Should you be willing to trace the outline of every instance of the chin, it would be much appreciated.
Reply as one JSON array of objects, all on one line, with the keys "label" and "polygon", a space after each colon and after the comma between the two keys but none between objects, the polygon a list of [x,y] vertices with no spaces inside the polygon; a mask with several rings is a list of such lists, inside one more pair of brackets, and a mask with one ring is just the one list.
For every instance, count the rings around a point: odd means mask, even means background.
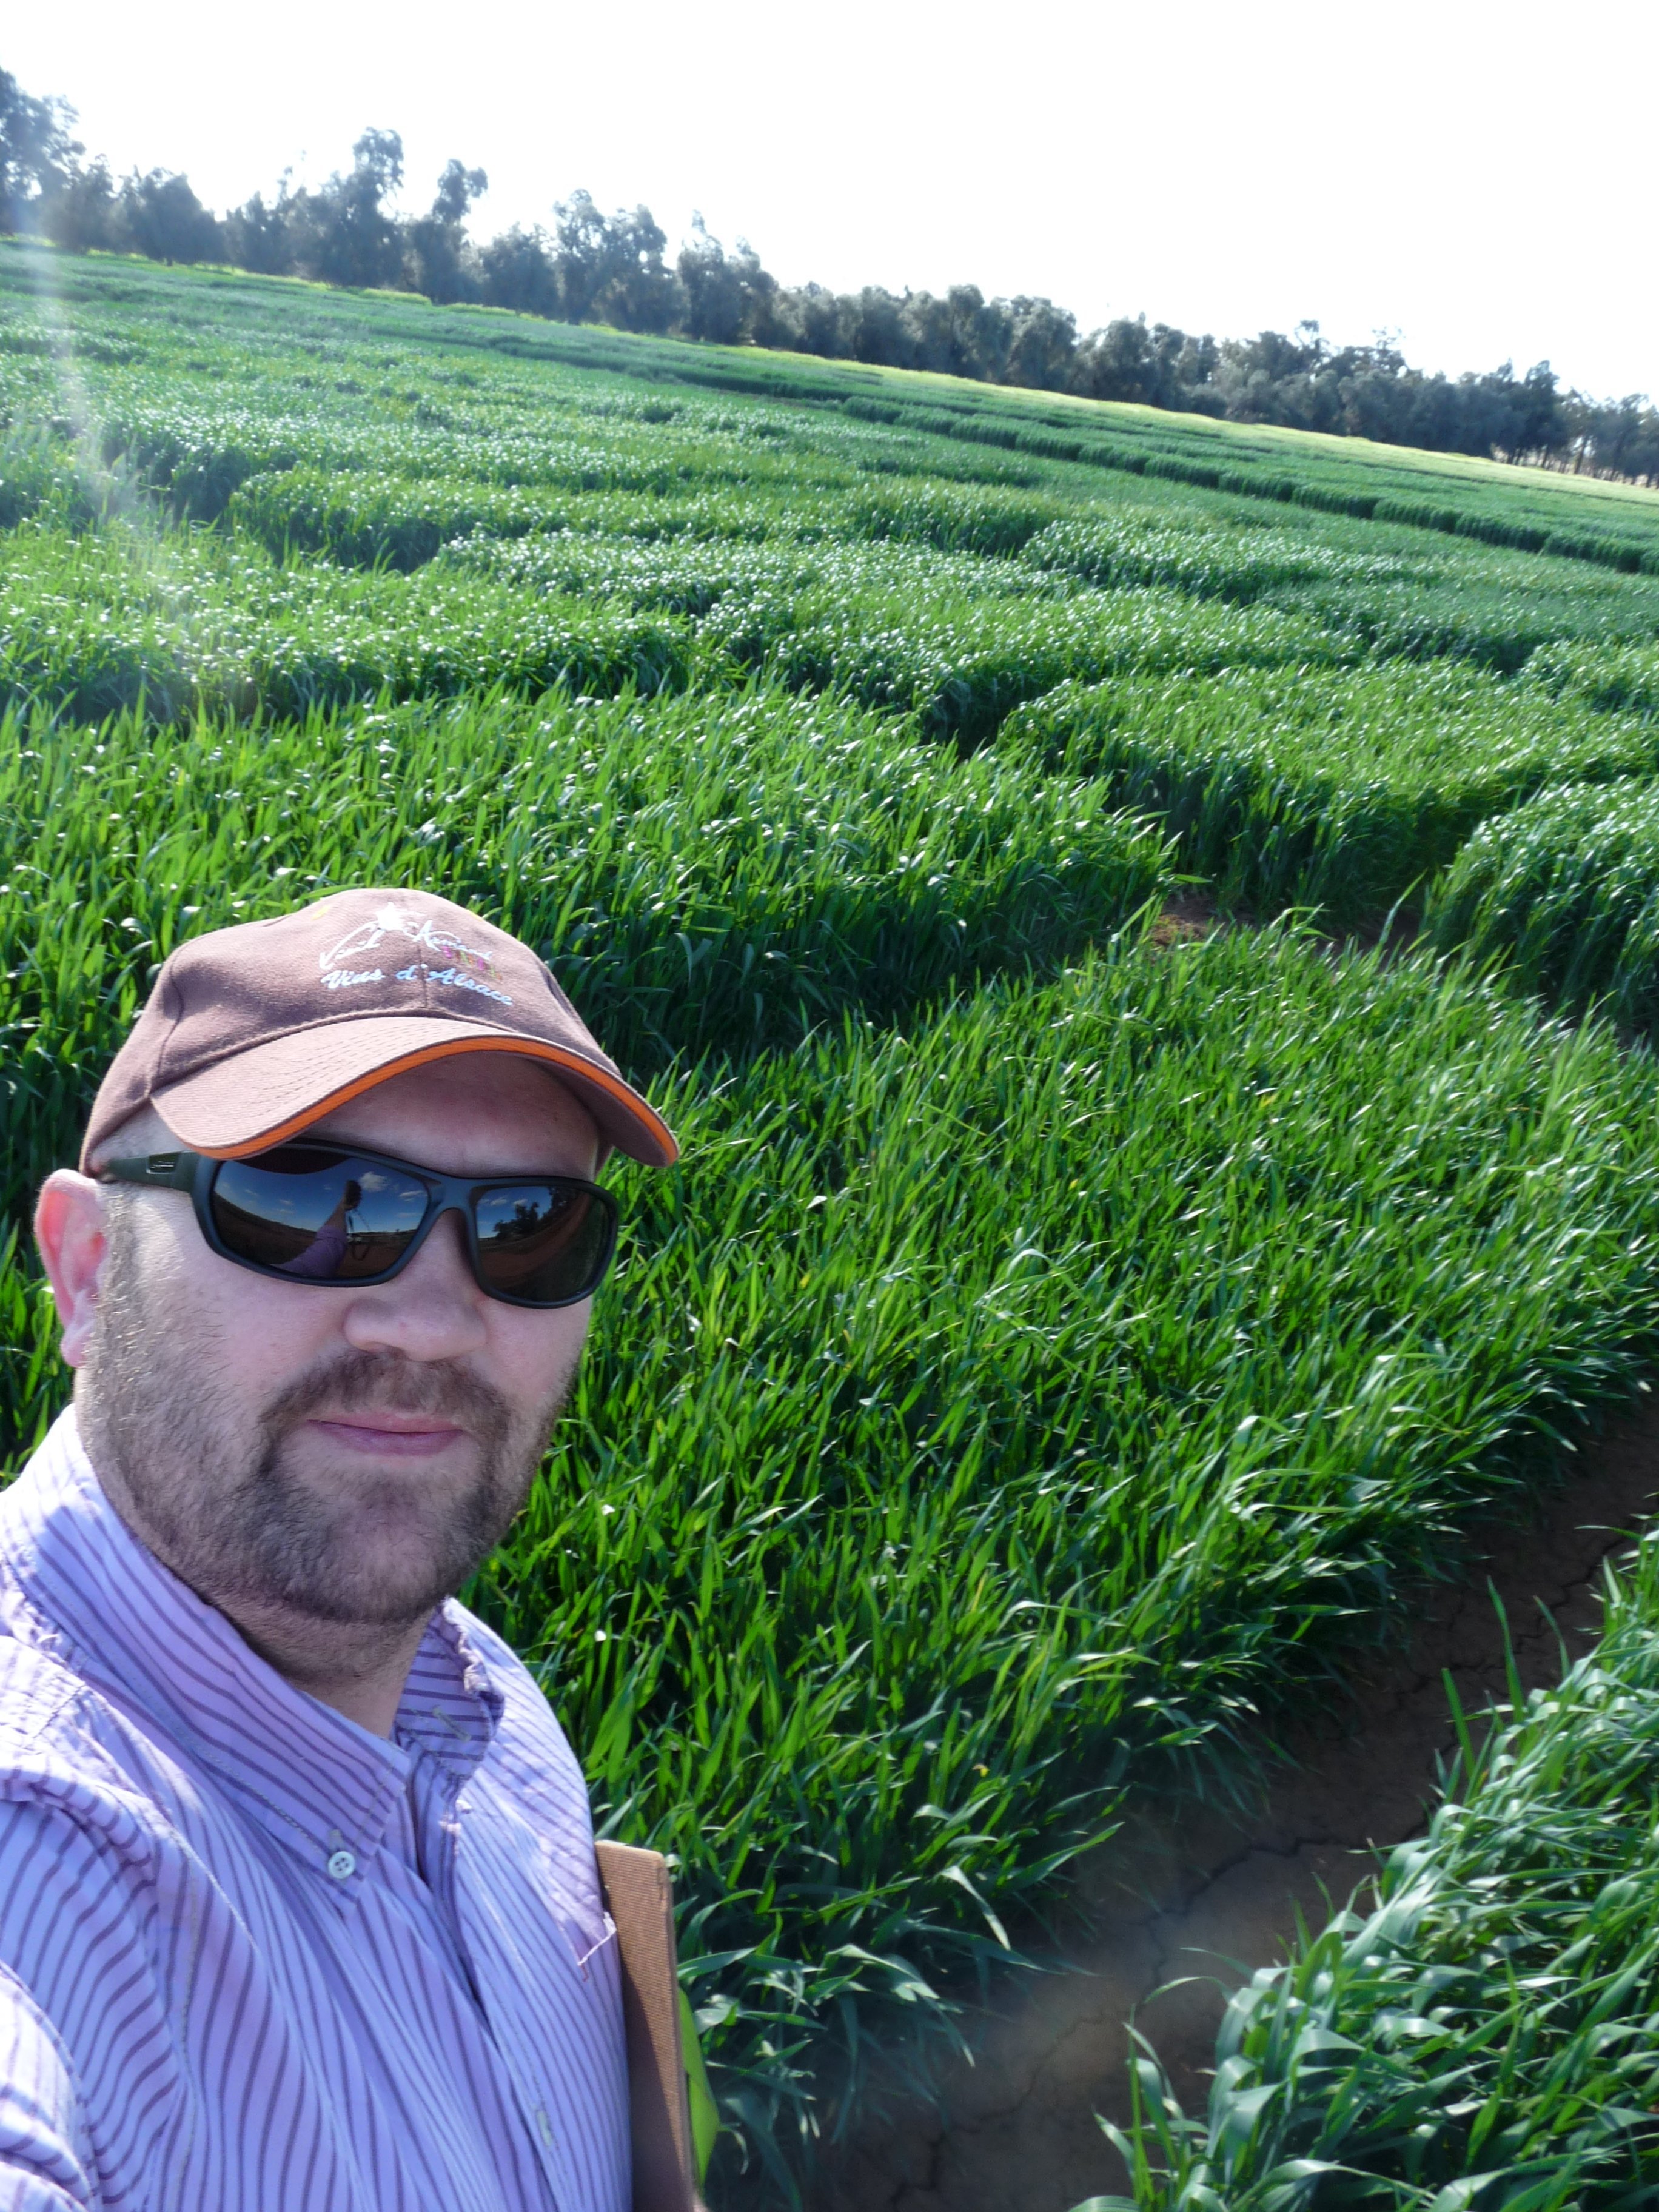
[{"label": "chin", "polygon": [[498,1516],[475,1482],[452,1482],[420,1498],[411,1497],[408,1476],[402,1474],[350,1504],[337,1502],[331,1521],[329,1553],[334,1561],[350,1562],[340,1583],[365,1604],[365,1617],[384,1607],[386,1618],[404,1617],[429,1607],[462,1585],[499,1540]]},{"label": "chin", "polygon": [[470,1549],[465,1555],[422,1545],[352,1545],[348,1534],[341,1540],[349,1547],[350,1566],[345,1572],[290,1588],[289,1601],[298,1611],[343,1624],[384,1627],[410,1626],[427,1616],[467,1579],[474,1566]]}]

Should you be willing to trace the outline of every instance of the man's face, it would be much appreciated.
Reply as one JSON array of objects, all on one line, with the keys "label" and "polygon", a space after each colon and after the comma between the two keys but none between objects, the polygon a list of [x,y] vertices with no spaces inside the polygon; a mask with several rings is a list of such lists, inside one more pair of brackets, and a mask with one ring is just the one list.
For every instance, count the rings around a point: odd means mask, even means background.
[{"label": "man's face", "polygon": [[[76,1396],[85,1443],[115,1503],[157,1556],[202,1595],[236,1616],[244,1608],[368,1626],[416,1622],[463,1582],[500,1540],[523,1504],[586,1336],[589,1304],[540,1312],[489,1299],[471,1275],[459,1216],[443,1217],[401,1275],[378,1286],[336,1288],[261,1277],[210,1251],[185,1194],[143,1191],[105,1200],[110,1231]],[[573,1096],[531,1061],[492,1052],[397,1076],[315,1126],[315,1134],[463,1175],[537,1170],[592,1177],[597,1153],[594,1125]],[[119,1133],[115,1153],[168,1149],[165,1127],[153,1114]]]}]

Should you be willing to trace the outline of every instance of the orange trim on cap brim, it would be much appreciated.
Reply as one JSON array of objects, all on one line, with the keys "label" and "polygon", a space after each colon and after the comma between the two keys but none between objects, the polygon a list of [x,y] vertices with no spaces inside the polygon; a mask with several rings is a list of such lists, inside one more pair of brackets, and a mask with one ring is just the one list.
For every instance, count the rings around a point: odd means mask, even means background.
[{"label": "orange trim on cap brim", "polygon": [[577,1076],[608,1094],[656,1137],[665,1157],[661,1165],[672,1165],[680,1156],[678,1143],[666,1124],[629,1086],[580,1055],[526,1038],[474,1036],[445,1041],[399,1055],[335,1091],[285,1121],[234,1146],[195,1146],[208,1157],[233,1159],[246,1158],[301,1133],[325,1115],[351,1102],[393,1076],[442,1059],[482,1051],[505,1052],[534,1059]]}]

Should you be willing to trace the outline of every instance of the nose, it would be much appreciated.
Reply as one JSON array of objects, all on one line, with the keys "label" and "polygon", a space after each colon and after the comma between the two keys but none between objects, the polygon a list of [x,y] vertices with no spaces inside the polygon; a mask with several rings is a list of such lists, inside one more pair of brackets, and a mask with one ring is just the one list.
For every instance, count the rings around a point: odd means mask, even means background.
[{"label": "nose", "polygon": [[441,1217],[407,1266],[392,1280],[360,1290],[345,1312],[343,1333],[356,1349],[394,1350],[417,1362],[451,1359],[479,1352],[488,1339],[483,1294],[471,1274],[459,1212],[451,1211]]}]

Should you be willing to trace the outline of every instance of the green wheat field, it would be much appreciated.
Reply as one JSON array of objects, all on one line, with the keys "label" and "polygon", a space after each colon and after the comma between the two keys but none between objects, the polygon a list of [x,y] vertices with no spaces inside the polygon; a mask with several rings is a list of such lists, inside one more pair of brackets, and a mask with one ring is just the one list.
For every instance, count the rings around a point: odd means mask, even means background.
[{"label": "green wheat field", "polygon": [[[5,1456],[15,1468],[67,1395],[26,1231],[33,1185],[60,1162],[156,964],[181,938],[354,882],[425,886],[477,907],[544,951],[597,1031],[684,1135],[679,1171],[619,1173],[625,1241],[576,1397],[526,1516],[469,1595],[542,1672],[611,1832],[674,1855],[684,1966],[726,2118],[712,2195],[783,2204],[860,2102],[872,2050],[947,2032],[945,1995],[996,1969],[1065,1899],[1068,1865],[1148,1793],[1226,1788],[1308,1688],[1382,1632],[1414,1577],[1455,1568],[1459,1516],[1550,1480],[1588,1419],[1630,1402],[1659,1348],[1659,495],[1522,469],[246,277],[0,246],[0,1023],[3,1023]],[[1659,2203],[1659,1559],[1633,1567],[1596,1654],[1468,1753],[1428,1838],[1232,2008],[1209,2114],[1172,2114],[1149,2060],[1133,2185],[1146,2207],[1613,2208]]]}]

